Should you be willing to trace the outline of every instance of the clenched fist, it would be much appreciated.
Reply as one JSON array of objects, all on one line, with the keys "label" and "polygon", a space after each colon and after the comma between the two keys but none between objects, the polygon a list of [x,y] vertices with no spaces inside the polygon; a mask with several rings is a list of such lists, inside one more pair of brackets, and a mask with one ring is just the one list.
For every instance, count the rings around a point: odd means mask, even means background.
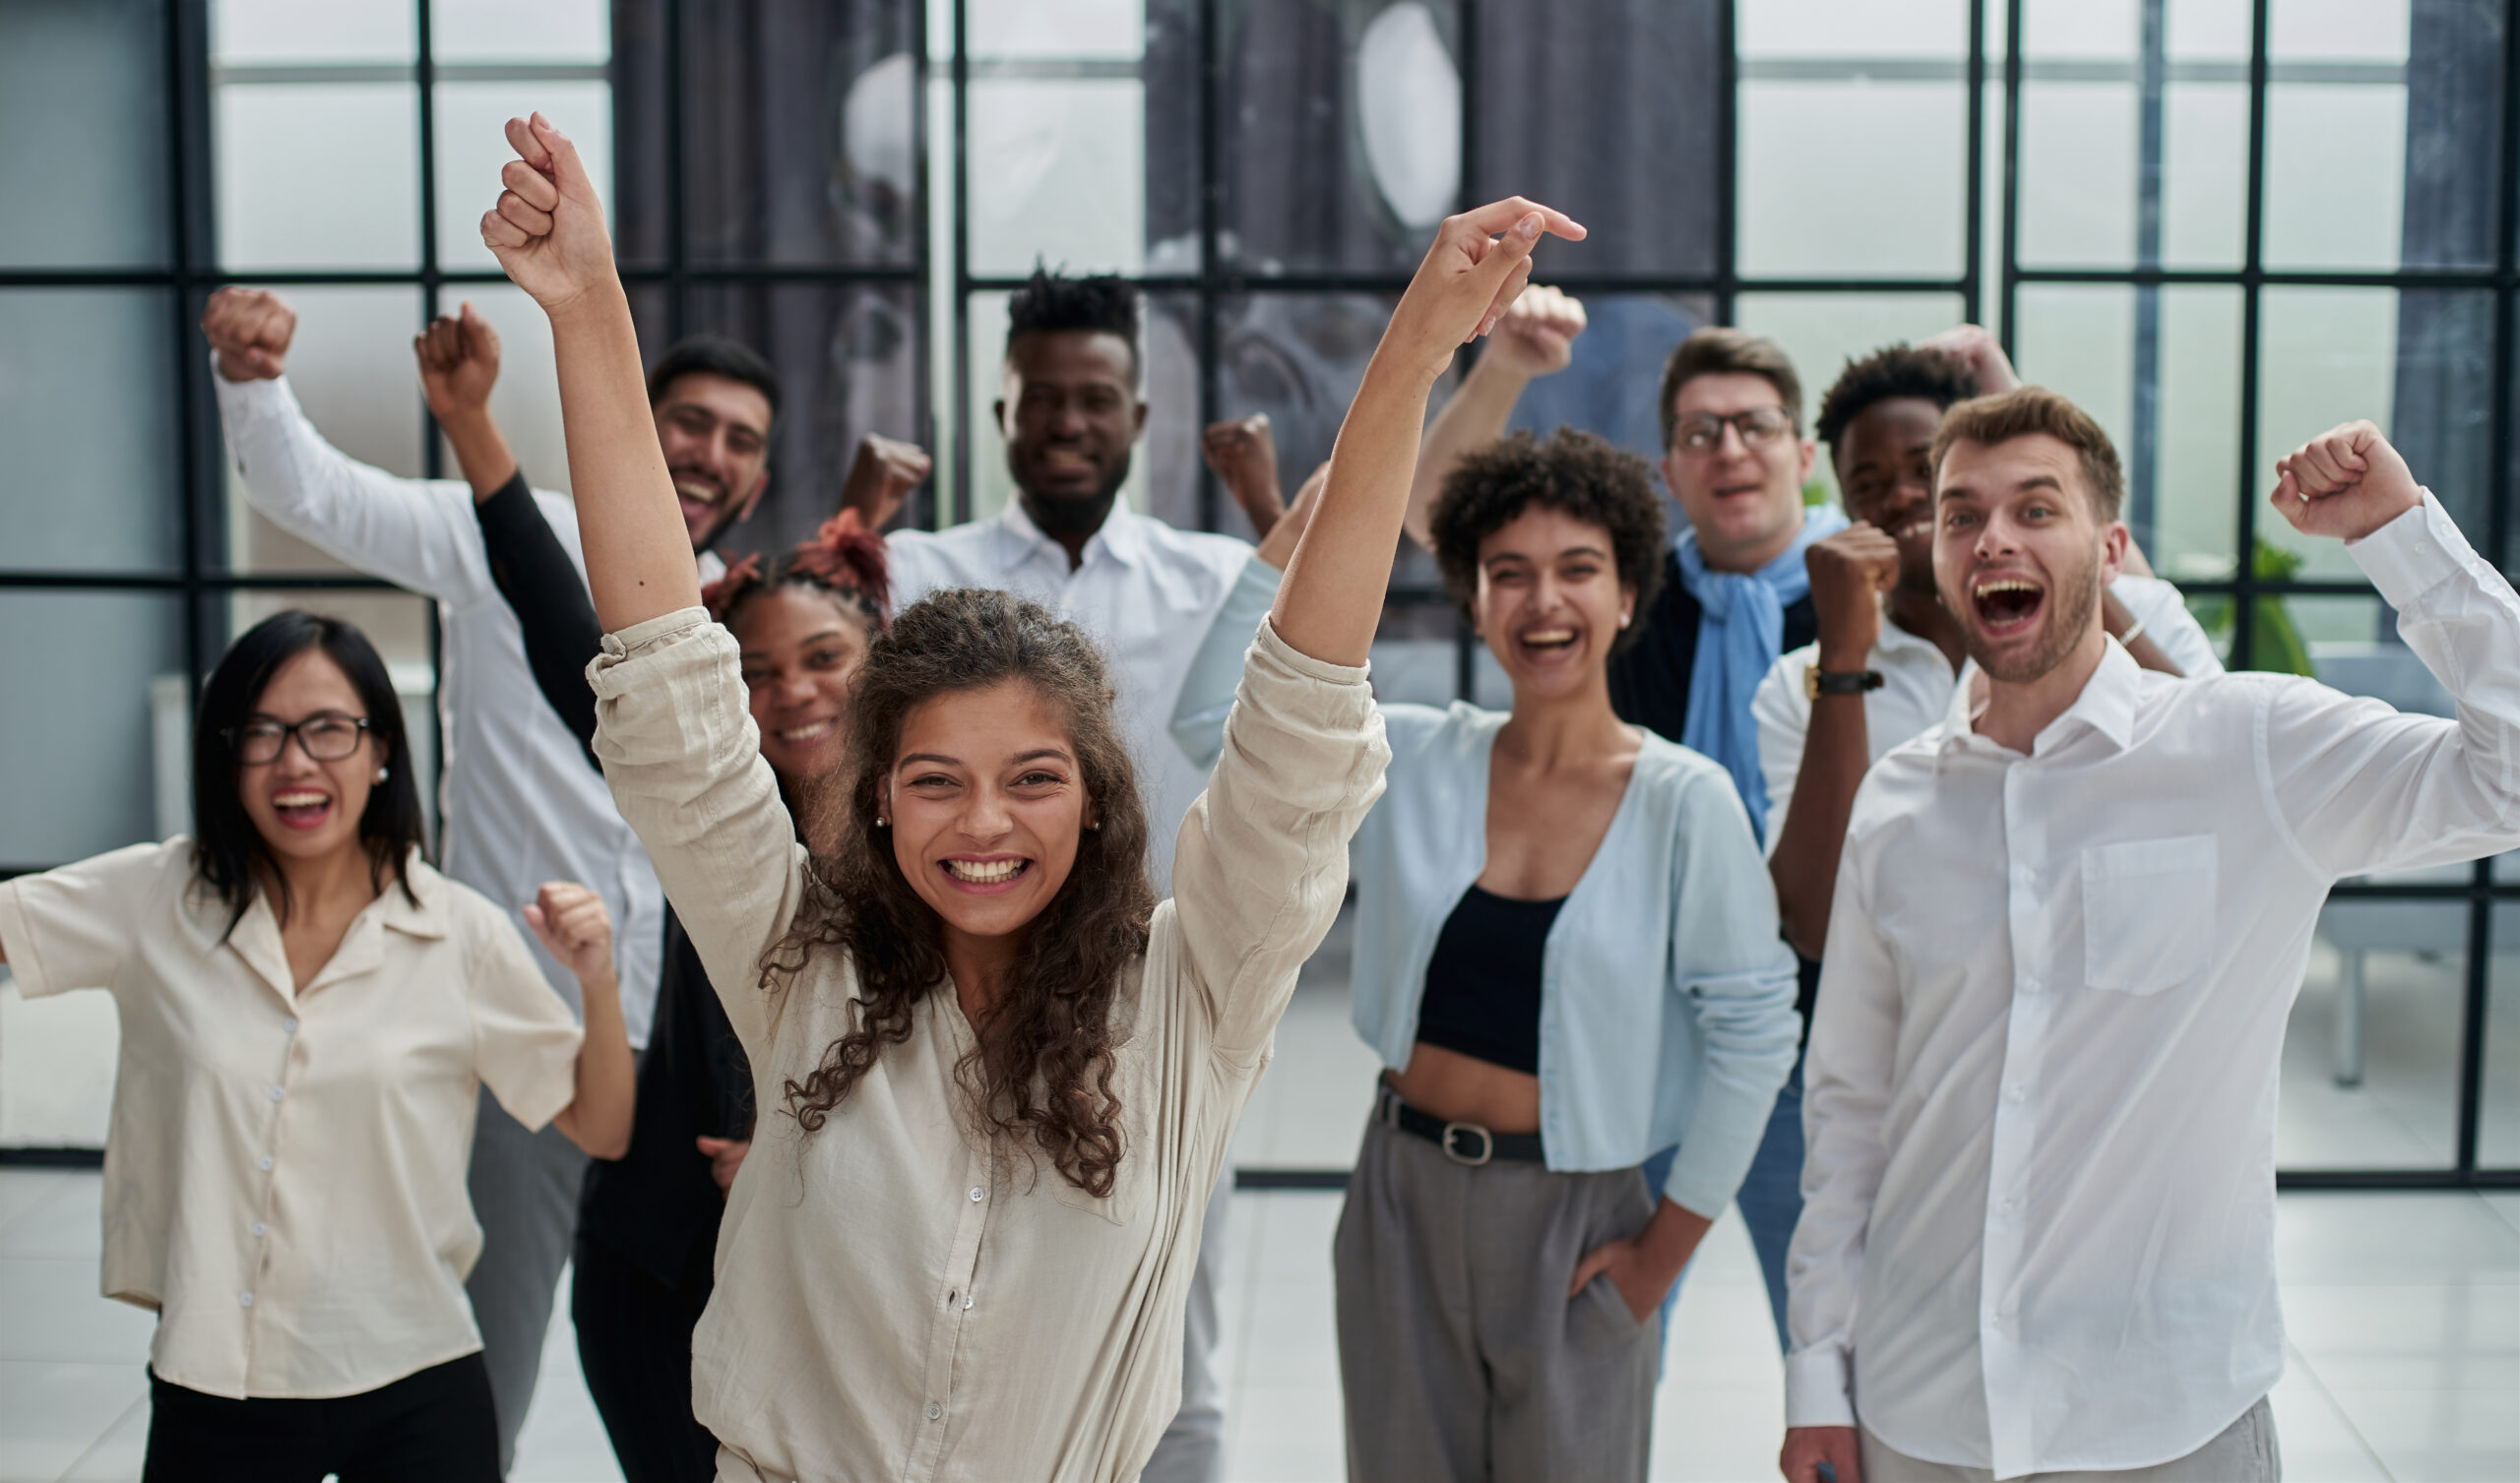
[{"label": "clenched fist", "polygon": [[1994,334],[1976,324],[1963,324],[1937,334],[1919,343],[1916,348],[1943,352],[1967,366],[1975,376],[1978,396],[1992,396],[2013,390],[2020,384],[2017,374]]},{"label": "clenched fist", "polygon": [[1571,360],[1573,344],[1587,327],[1586,313],[1581,301],[1552,286],[1530,285],[1519,295],[1494,327],[1486,353],[1490,357],[1503,357],[1510,366],[1527,377],[1544,376],[1565,369]]},{"label": "clenched fist", "polygon": [[1847,672],[1867,667],[1869,656],[1879,638],[1882,619],[1878,595],[1897,585],[1901,555],[1895,538],[1868,523],[1858,522],[1810,545],[1805,558],[1819,641],[1819,662],[1825,672]]},{"label": "clenched fist", "polygon": [[619,286],[601,202],[571,141],[537,111],[529,119],[508,119],[505,136],[519,156],[502,167],[503,192],[481,219],[482,238],[511,278],[548,312],[557,313],[590,291]]},{"label": "clenched fist", "polygon": [[844,487],[843,508],[856,511],[869,529],[880,531],[896,516],[910,493],[928,478],[933,468],[930,454],[913,444],[870,433],[862,437]]},{"label": "clenched fist", "polygon": [[1201,442],[1202,457],[1251,523],[1257,537],[1264,539],[1287,511],[1278,480],[1277,457],[1269,417],[1263,412],[1242,418],[1215,423],[1205,429]]},{"label": "clenched fist", "polygon": [[2422,502],[2422,491],[2403,459],[2369,420],[2342,424],[2277,460],[2278,481],[2269,501],[2295,527],[2308,534],[2351,541],[2362,539]]},{"label": "clenched fist", "polygon": [[294,309],[275,292],[231,285],[220,289],[209,298],[200,327],[217,355],[219,373],[230,383],[281,377],[293,337],[296,320]]},{"label": "clenched fist", "polygon": [[501,346],[497,335],[468,300],[456,315],[441,315],[413,342],[426,403],[441,423],[455,422],[483,410],[499,374]]},{"label": "clenched fist", "polygon": [[545,949],[583,983],[610,981],[614,975],[611,924],[602,897],[574,882],[553,882],[542,885],[534,903],[524,906],[524,917]]}]

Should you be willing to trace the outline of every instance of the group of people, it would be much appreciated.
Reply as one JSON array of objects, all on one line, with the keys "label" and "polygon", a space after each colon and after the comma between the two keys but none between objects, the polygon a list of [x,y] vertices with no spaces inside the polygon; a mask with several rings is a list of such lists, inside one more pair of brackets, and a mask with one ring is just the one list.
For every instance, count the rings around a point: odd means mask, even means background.
[{"label": "group of people", "polygon": [[[337,620],[282,613],[235,641],[196,709],[193,834],[0,884],[0,952],[24,994],[108,988],[124,1025],[106,1168],[104,1292],[155,1310],[148,1478],[494,1480],[512,1458],[563,1266],[587,1383],[629,1479],[1214,1479],[1224,1415],[1213,1364],[1230,1142],[1303,963],[1354,889],[1354,1023],[1383,1066],[1332,1251],[1350,1476],[1358,1480],[1641,1478],[1674,1289],[1715,1218],[1741,1205],[1785,1348],[1790,1483],[2111,1476],[2148,1483],[2276,1478],[2272,1128],[2280,1041],[2327,886],[2346,874],[2486,855],[2520,843],[2520,603],[2370,423],[2343,425],[2278,460],[2270,502],[2300,531],[2345,540],[2458,711],[2415,717],[2295,678],[2232,674],[2118,521],[2124,476],[2105,432],[1970,326],[1849,364],[1805,430],[1796,371],[1773,342],[1722,327],[1690,335],[1663,375],[1661,471],[1590,433],[1505,434],[1524,386],[1569,363],[1583,305],[1528,280],[1534,245],[1582,225],[1518,197],[1447,219],[1391,316],[1327,462],[1285,501],[1263,423],[1211,428],[1205,449],[1261,541],[1175,530],[1117,500],[1145,416],[1135,296],[1120,282],[1040,274],[1014,298],[997,408],[1018,496],[995,520],[880,533],[930,467],[920,449],[870,436],[829,524],[772,563],[713,550],[763,497],[780,397],[772,367],[730,340],[686,340],[645,368],[594,186],[565,137],[521,118],[483,239],[551,322],[574,498],[533,488],[486,411],[499,341],[468,305],[413,346],[461,481],[395,479],[326,444],[286,388],[294,312],[267,291],[221,289],[203,320],[230,451],[254,507],[335,556],[437,600],[445,620],[445,874],[428,861],[404,719],[374,648]],[[1419,542],[1511,690],[1506,711],[1376,701],[1366,663],[1401,540]],[[1430,422],[1427,405],[1461,345],[1484,347]],[[1825,446],[1845,508],[1803,502]]]}]

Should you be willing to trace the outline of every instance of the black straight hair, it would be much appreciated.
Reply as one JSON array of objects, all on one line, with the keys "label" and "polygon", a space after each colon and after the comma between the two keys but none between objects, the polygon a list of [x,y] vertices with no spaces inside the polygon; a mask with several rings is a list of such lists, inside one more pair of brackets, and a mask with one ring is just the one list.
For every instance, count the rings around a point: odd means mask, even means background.
[{"label": "black straight hair", "polygon": [[419,903],[403,867],[412,849],[425,850],[425,833],[403,713],[384,661],[359,628],[337,619],[293,609],[274,615],[241,635],[222,655],[202,693],[194,727],[192,779],[195,875],[231,911],[226,931],[231,934],[260,889],[259,865],[276,891],[275,915],[285,923],[290,905],[285,878],[243,806],[236,740],[275,674],[295,655],[318,648],[340,667],[357,693],[389,777],[372,788],[358,827],[376,891],[397,880],[415,907]]},{"label": "black straight hair", "polygon": [[775,426],[781,402],[781,388],[778,373],[769,361],[747,345],[726,337],[707,333],[691,335],[671,344],[650,373],[647,384],[651,407],[662,402],[673,382],[683,376],[696,373],[715,375],[753,387],[765,398]]}]

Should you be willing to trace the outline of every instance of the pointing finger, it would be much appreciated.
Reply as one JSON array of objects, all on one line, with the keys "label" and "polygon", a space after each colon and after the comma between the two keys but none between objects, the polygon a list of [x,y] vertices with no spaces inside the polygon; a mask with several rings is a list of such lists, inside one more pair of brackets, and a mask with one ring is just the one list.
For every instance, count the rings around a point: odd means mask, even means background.
[{"label": "pointing finger", "polygon": [[1569,240],[1582,240],[1588,234],[1586,228],[1565,214],[1519,196],[1514,196],[1477,208],[1457,218],[1483,234],[1492,236],[1504,232],[1528,216],[1537,213],[1543,217],[1543,230]]}]

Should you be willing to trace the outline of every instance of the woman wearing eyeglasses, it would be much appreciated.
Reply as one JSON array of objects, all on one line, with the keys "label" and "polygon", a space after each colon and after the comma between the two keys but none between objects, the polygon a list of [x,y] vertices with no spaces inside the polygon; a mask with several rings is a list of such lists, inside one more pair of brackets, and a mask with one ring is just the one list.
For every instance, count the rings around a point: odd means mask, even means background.
[{"label": "woman wearing eyeglasses", "polygon": [[100,987],[115,995],[122,1035],[104,1179],[102,1292],[159,1314],[151,1353],[152,1416],[143,1477],[153,1480],[494,1480],[498,1475],[496,1419],[463,1280],[482,1244],[464,1182],[480,1085],[529,1128],[552,1122],[594,1156],[618,1157],[631,1134],[633,1075],[601,899],[577,885],[546,884],[524,917],[584,988],[583,1034],[502,909],[428,866],[403,718],[382,659],[353,626],[292,610],[250,629],[223,656],[201,697],[193,749],[194,836],[130,847],[0,885],[0,954],[25,997]]}]

